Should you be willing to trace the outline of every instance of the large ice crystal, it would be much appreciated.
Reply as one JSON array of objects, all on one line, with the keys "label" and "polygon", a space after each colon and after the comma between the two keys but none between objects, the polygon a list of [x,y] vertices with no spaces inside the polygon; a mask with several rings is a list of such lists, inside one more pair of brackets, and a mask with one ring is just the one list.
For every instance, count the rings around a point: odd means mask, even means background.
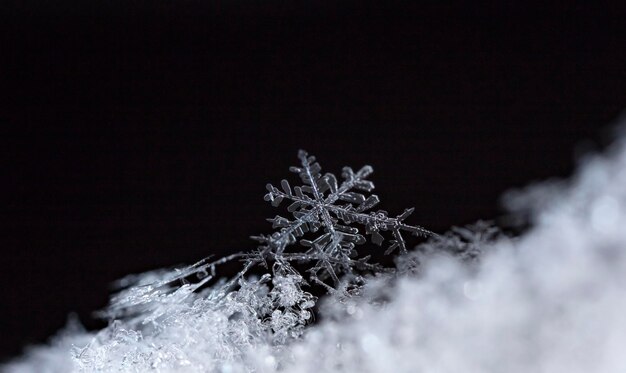
[{"label": "large ice crystal", "polygon": [[[287,209],[293,216],[293,221],[279,215],[269,220],[279,231],[267,236],[263,235],[252,237],[262,243],[256,261],[261,262],[267,257],[280,263],[295,261],[315,262],[308,271],[313,282],[323,285],[331,290],[331,286],[322,281],[331,278],[333,286],[339,285],[341,275],[351,275],[354,268],[377,269],[367,262],[369,257],[355,258],[358,254],[355,249],[355,245],[363,244],[366,240],[357,227],[349,225],[354,223],[365,226],[365,233],[369,234],[373,243],[380,246],[385,241],[380,232],[389,231],[394,235],[391,244],[384,254],[388,254],[397,248],[402,253],[406,253],[406,243],[402,235],[403,231],[414,235],[427,237],[435,234],[421,227],[405,224],[404,220],[413,212],[414,208],[406,209],[402,214],[391,218],[385,210],[367,212],[379,203],[378,195],[366,196],[353,190],[371,192],[374,188],[374,183],[366,179],[373,171],[372,166],[365,166],[355,173],[350,167],[344,167],[342,174],[344,181],[339,185],[335,175],[331,173],[321,174],[321,166],[304,151],[300,150],[298,156],[302,165],[289,169],[299,175],[304,185],[292,188],[287,180],[281,180],[281,189],[268,183],[265,199],[277,207],[284,199],[291,202]],[[310,248],[306,251],[286,252],[286,248],[307,232],[317,232],[320,228],[324,230],[312,240],[300,239],[300,244]]]}]

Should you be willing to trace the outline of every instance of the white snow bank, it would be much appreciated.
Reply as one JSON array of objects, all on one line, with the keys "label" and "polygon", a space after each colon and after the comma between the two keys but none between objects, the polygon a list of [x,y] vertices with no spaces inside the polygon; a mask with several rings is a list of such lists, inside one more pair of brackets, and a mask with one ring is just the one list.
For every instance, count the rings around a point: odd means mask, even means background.
[{"label": "white snow bank", "polygon": [[290,314],[272,314],[260,320],[256,317],[264,299],[263,286],[252,284],[248,292],[240,291],[226,303],[216,303],[199,295],[177,298],[174,294],[160,314],[169,322],[141,325],[120,321],[97,334],[82,332],[79,326],[71,326],[47,346],[31,348],[22,358],[3,368],[8,372],[150,371],[163,372],[326,372],[333,371],[358,372],[622,372],[626,370],[626,223],[626,140],[618,141],[604,156],[596,156],[585,161],[570,182],[546,187],[538,186],[510,196],[508,204],[517,210],[531,209],[535,226],[519,239],[490,241],[475,249],[483,252],[479,263],[468,265],[446,255],[423,253],[438,250],[445,240],[399,259],[401,268],[420,261],[418,273],[403,275],[392,283],[386,277],[368,282],[362,296],[347,299],[328,297],[323,302],[332,314],[324,321],[306,328],[303,336],[286,334],[280,343],[268,335],[262,324],[273,323],[301,329],[297,320],[285,320]]}]

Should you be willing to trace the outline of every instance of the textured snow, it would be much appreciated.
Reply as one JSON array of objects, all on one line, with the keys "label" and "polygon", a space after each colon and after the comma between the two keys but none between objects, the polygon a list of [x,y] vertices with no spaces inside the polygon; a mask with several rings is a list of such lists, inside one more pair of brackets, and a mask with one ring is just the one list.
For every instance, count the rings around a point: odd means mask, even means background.
[{"label": "textured snow", "polygon": [[86,332],[73,322],[47,345],[30,348],[22,357],[3,368],[8,372],[81,372],[102,371],[145,372],[327,372],[623,372],[626,366],[626,315],[626,143],[619,140],[604,156],[587,157],[570,181],[531,186],[527,190],[507,194],[507,204],[517,214],[530,214],[534,226],[518,239],[506,239],[482,223],[470,229],[459,228],[397,258],[399,272],[366,279],[357,296],[340,291],[321,299],[322,321],[307,326],[315,299],[303,289],[297,273],[281,273],[241,282],[241,288],[221,297],[207,291],[194,292],[192,283],[141,304],[142,288],[168,275],[157,271],[131,281],[141,286],[131,291],[141,316],[126,315],[98,333]]}]

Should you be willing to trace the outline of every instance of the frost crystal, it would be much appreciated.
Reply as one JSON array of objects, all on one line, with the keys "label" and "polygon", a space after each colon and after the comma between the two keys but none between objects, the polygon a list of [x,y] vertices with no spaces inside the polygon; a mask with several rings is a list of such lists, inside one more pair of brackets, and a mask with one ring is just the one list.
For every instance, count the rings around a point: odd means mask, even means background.
[{"label": "frost crystal", "polygon": [[[418,236],[431,236],[435,234],[421,227],[408,225],[403,222],[415,209],[406,209],[402,214],[391,218],[385,210],[367,212],[379,203],[378,195],[366,196],[355,191],[371,192],[374,188],[374,183],[366,179],[373,171],[372,166],[364,166],[356,173],[349,167],[344,167],[342,174],[343,180],[340,185],[335,175],[331,173],[322,174],[320,164],[315,161],[315,157],[300,149],[298,156],[301,162],[300,166],[289,168],[292,172],[297,173],[304,185],[292,188],[287,180],[281,180],[281,188],[268,184],[265,199],[277,208],[284,199],[291,202],[287,209],[293,216],[292,220],[279,215],[269,220],[278,231],[272,234],[252,237],[262,243],[257,260],[273,259],[279,263],[294,261],[315,262],[309,270],[311,281],[332,289],[324,280],[331,278],[335,287],[340,283],[340,274],[349,275],[353,274],[353,268],[362,269],[377,269],[374,265],[368,263],[369,256],[358,258],[355,246],[367,242],[357,227],[349,226],[354,223],[364,226],[373,243],[380,246],[384,240],[381,232],[390,231],[393,237],[385,255],[397,249],[404,254],[407,250],[402,231]],[[289,253],[285,250],[307,232],[318,233],[314,239],[300,239],[300,245],[310,248],[304,252]]]}]

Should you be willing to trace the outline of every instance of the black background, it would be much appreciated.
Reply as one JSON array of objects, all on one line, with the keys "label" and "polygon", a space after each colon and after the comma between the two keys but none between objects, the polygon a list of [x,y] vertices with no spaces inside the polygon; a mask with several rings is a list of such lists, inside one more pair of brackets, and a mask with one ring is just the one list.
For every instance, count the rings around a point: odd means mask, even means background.
[{"label": "black background", "polygon": [[626,44],[620,34],[624,18],[620,7],[591,7],[570,2],[559,6],[506,5],[498,7],[429,2],[228,1],[217,3],[206,0],[84,1],[4,0],[1,5],[3,86],[2,111],[2,168],[0,338],[2,357],[17,354],[23,344],[41,342],[64,324],[68,313],[74,311],[90,326],[89,313],[105,305],[111,281],[128,274],[254,247],[248,236],[271,231],[264,219],[278,213],[262,200],[265,184],[292,176],[286,169],[297,162],[296,152],[301,147],[316,155],[326,171],[339,172],[342,166],[371,164],[382,208],[397,214],[406,206],[417,207],[410,221],[436,231],[499,215],[498,196],[507,189],[552,176],[564,176],[573,170],[575,149],[585,149],[602,138],[601,128],[617,118],[626,103]]}]

